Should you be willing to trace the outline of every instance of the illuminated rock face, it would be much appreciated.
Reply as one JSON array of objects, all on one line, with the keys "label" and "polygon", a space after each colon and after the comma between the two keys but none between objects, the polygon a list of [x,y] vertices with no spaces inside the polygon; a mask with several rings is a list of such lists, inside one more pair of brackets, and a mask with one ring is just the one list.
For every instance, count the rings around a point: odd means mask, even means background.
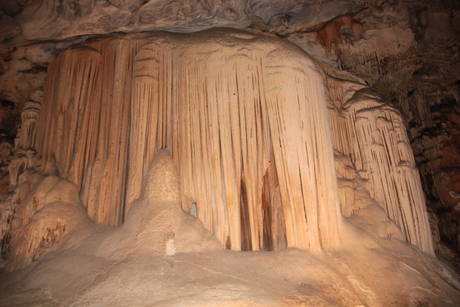
[{"label": "illuminated rock face", "polygon": [[[75,183],[89,215],[93,221],[114,226],[120,225],[131,203],[140,198],[147,179],[148,168],[159,149],[167,148],[178,168],[182,207],[186,211],[197,211],[198,218],[227,248],[235,250],[270,250],[293,247],[311,250],[340,248],[340,230],[346,217],[354,211],[346,206],[345,188],[337,182],[334,152],[342,154],[366,184],[365,193],[380,204],[401,229],[408,241],[432,254],[432,245],[420,185],[399,116],[394,110],[373,98],[357,100],[339,107],[326,103],[332,93],[327,94],[320,71],[306,53],[297,47],[277,39],[257,36],[240,31],[212,30],[191,35],[171,34],[138,34],[94,40],[64,51],[50,66],[37,142],[46,170],[52,164],[59,175]],[[359,190],[352,188],[351,195]]]},{"label": "illuminated rock face", "polygon": [[[352,176],[342,174],[341,187],[342,214],[348,216],[369,204],[369,200],[362,205],[362,195],[364,190],[370,200],[375,201],[384,209],[388,216],[401,230],[403,235],[407,241],[419,246],[422,250],[432,252],[433,246],[425,205],[424,197],[410,144],[405,131],[405,127],[399,112],[385,103],[373,90],[364,88],[355,92],[338,110],[334,118],[334,135],[336,151],[349,158],[347,162],[351,168]],[[350,181],[353,188],[350,195]],[[385,235],[391,237],[392,232]]]}]

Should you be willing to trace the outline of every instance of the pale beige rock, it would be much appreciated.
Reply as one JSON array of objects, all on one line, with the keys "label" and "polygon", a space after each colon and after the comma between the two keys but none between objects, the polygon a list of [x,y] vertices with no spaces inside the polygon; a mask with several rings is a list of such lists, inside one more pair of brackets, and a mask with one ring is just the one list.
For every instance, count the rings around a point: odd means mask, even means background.
[{"label": "pale beige rock", "polygon": [[[296,47],[269,37],[258,37],[248,33],[225,30],[214,30],[189,36],[168,34],[141,34],[97,40],[72,48],[61,54],[51,66],[44,97],[45,107],[39,141],[45,165],[55,160],[58,173],[77,184],[88,212],[93,221],[115,226],[120,225],[129,204],[141,198],[149,166],[159,148],[169,149],[178,168],[183,210],[188,211],[195,205],[199,220],[228,248],[250,250],[296,247],[314,250],[340,247],[338,235],[343,215],[347,216],[375,200],[399,226],[409,241],[429,253],[433,252],[420,184],[406,135],[397,112],[369,91],[363,90],[354,94],[362,85],[347,81],[342,85],[326,76],[330,96],[325,96],[323,79],[318,69],[308,56]],[[334,158],[333,149],[342,154],[345,160]]]},{"label": "pale beige rock", "polygon": [[283,251],[243,253],[223,250],[203,253],[178,253],[174,255],[134,255],[115,260],[95,255],[92,247],[104,242],[106,238],[92,237],[93,245],[85,241],[64,252],[48,254],[46,258],[40,259],[28,268],[7,274],[0,274],[0,304],[7,305],[19,304],[24,305],[109,306],[152,306],[328,306],[371,306],[411,305],[457,306],[460,299],[460,293],[455,289],[456,281],[451,272],[442,266],[433,258],[417,251],[415,247],[390,238],[380,239],[381,243],[388,242],[394,249],[358,248],[358,243],[353,250],[347,252],[314,254],[296,249],[288,249]]},{"label": "pale beige rock", "polygon": [[[182,47],[185,37],[159,36],[163,40],[145,43],[146,35],[135,36],[136,42],[100,40],[67,52],[60,64],[63,72],[58,79],[71,93],[65,94],[63,85],[51,94],[63,104],[55,105],[56,127],[63,127],[62,136],[86,133],[97,149],[85,151],[86,140],[76,143],[63,137],[47,140],[49,149],[57,143],[66,145],[51,150],[42,169],[46,173],[61,174],[69,164],[68,178],[92,179],[90,183],[99,192],[90,195],[103,201],[114,189],[104,189],[113,186],[126,187],[126,173],[113,171],[113,164],[123,170],[132,158],[131,152],[141,151],[140,180],[134,180],[136,199],[128,204],[93,203],[97,217],[112,216],[111,210],[120,210],[125,222],[117,228],[92,223],[86,218],[80,221],[71,234],[67,235],[61,222],[69,214],[75,214],[69,205],[76,194],[74,185],[57,177],[50,176],[44,179],[32,176],[31,169],[17,176],[17,185],[9,204],[28,204],[20,211],[29,223],[13,219],[13,225],[25,233],[34,252],[24,253],[24,241],[12,240],[14,249],[22,253],[11,268],[22,266],[39,256],[37,260],[23,270],[0,274],[0,304],[101,305],[211,306],[218,305],[262,306],[299,305],[329,306],[455,305],[460,299],[457,279],[432,257],[403,242],[407,240],[429,253],[422,204],[417,201],[419,193],[412,161],[406,157],[408,144],[398,113],[377,95],[360,84],[325,75],[311,63],[304,53],[293,52],[295,59],[275,48],[271,55],[281,54],[284,73],[266,78],[268,84],[260,83],[252,89],[248,80],[262,79],[240,71],[240,62],[257,72],[261,68],[234,52],[237,71],[228,68],[221,60],[217,69],[212,59],[226,59],[224,51],[243,44],[226,45],[215,52],[215,47],[230,42],[251,41],[265,45],[252,35],[226,32],[217,42],[205,37],[215,45],[201,45],[199,36],[194,39],[203,51],[214,51],[206,61],[189,66],[182,63],[194,63],[197,58],[192,47]],[[251,231],[261,231],[266,249],[283,249],[293,240],[286,231],[294,223],[286,213],[282,192],[295,194],[290,185],[298,184],[295,179],[288,182],[284,191],[280,182],[290,175],[289,148],[299,148],[294,140],[304,138],[311,148],[325,136],[330,137],[324,146],[334,159],[325,164],[313,159],[313,166],[324,168],[338,178],[335,186],[315,187],[316,191],[334,192],[337,200],[339,252],[332,254],[330,245],[310,248],[313,253],[292,249],[270,253],[239,253],[222,250],[224,243],[205,229],[201,221],[186,213],[197,211],[199,216],[210,209],[195,196],[184,193],[184,185],[193,191],[193,180],[205,176],[214,188],[211,192],[228,197],[228,193],[214,190],[218,179],[227,190],[229,178],[236,178],[244,191],[257,190],[261,205],[256,203],[252,217],[241,208],[241,248],[252,249]],[[304,99],[312,103],[322,102],[322,108],[308,107],[308,112],[327,116],[318,116],[331,132],[312,135],[281,133],[280,125],[296,132],[298,122],[289,105],[271,104],[276,112],[257,113],[248,102],[258,97],[252,90],[274,88],[265,97],[275,94],[289,104],[302,85],[314,83],[289,69],[288,65],[302,67],[314,80],[321,74],[325,80],[315,82],[326,85],[327,92],[305,90],[322,99]],[[187,173],[188,150],[192,153],[197,140],[171,137],[181,133],[193,136],[191,128],[205,114],[208,121],[201,131],[220,140],[218,158],[226,163],[200,165],[205,159],[196,154],[190,169],[203,171]],[[269,161],[259,172],[258,159],[245,157],[244,172],[235,167],[235,161],[225,156],[225,148],[248,148]],[[126,132],[116,108],[141,101],[153,105],[159,100],[159,113],[154,113],[138,104],[140,116],[128,118],[129,128]],[[238,113],[225,100],[234,101],[224,89],[231,90],[234,84],[238,85]],[[268,145],[251,144],[250,127],[259,134],[261,130]],[[12,213],[11,207],[1,206],[2,230]],[[226,135],[246,136],[245,142],[225,144]],[[275,149],[272,136],[275,132],[283,137],[278,143],[289,149]],[[149,85],[157,99],[146,99],[143,86]],[[252,112],[268,116],[268,132],[264,120],[251,118]],[[262,231],[252,225],[261,208]],[[286,95],[279,81],[288,81],[294,85]],[[218,234],[226,220],[222,218],[213,224]],[[310,210],[309,216],[321,216],[322,212],[316,213],[305,202],[303,210]],[[260,56],[247,44],[244,55]],[[158,84],[148,82],[144,72],[157,77]],[[194,69],[201,74],[186,73],[177,68],[179,64],[189,70]],[[232,168],[240,172],[241,179],[227,175]],[[133,67],[123,61],[137,53]],[[90,129],[72,129],[84,126],[90,119],[94,121]],[[71,120],[78,111],[87,121]],[[385,153],[372,148],[375,144],[388,148]],[[192,108],[198,99],[207,109]],[[222,132],[216,133],[208,125],[217,124]],[[221,109],[225,105],[231,116],[229,121]],[[318,221],[320,236],[326,224]],[[102,101],[101,109],[94,108],[94,101]],[[18,141],[30,139],[28,134],[21,134]],[[199,140],[199,144],[214,144],[212,140]],[[130,80],[132,70],[140,80]],[[80,156],[80,166],[70,166]],[[339,78],[352,80],[343,72]],[[116,142],[125,135],[128,142]],[[127,147],[125,155],[116,150]],[[215,109],[210,100],[220,102]],[[73,76],[72,82],[64,81],[67,76]],[[398,209],[405,217],[398,220]],[[399,187],[392,186],[389,182],[401,183]],[[48,116],[48,123],[52,123],[54,116]],[[41,190],[30,193],[34,186]],[[156,55],[157,63],[148,55]],[[85,81],[85,73],[93,78]],[[88,176],[87,169],[96,170]],[[291,77],[281,77],[287,72]]]},{"label": "pale beige rock", "polygon": [[219,241],[204,228],[201,222],[183,211],[181,207],[181,196],[177,166],[167,150],[161,148],[157,152],[144,181],[145,185],[142,199],[133,203],[127,214],[126,222],[120,227],[120,231],[127,240],[127,244],[135,242],[135,246],[130,253],[130,257],[141,254],[153,255],[157,254],[170,256],[178,253],[215,251],[223,248]]},{"label": "pale beige rock", "polygon": [[[179,168],[184,210],[188,211],[191,199],[197,205],[199,220],[230,249],[266,249],[274,237],[287,241],[287,246],[317,249],[321,247],[337,248],[340,214],[335,170],[326,166],[334,163],[322,79],[313,63],[297,46],[282,47],[280,41],[243,32],[215,30],[189,37],[169,34],[143,35],[95,41],[69,50],[60,55],[51,67],[45,94],[45,105],[40,143],[44,161],[54,156],[59,174],[78,185],[90,216],[94,221],[119,226],[123,217],[123,206],[141,197],[141,188],[150,162],[159,148],[168,148]],[[276,169],[276,176],[270,175],[270,195],[262,196],[264,176]],[[271,211],[282,220],[272,219]],[[255,40],[266,48],[256,47]],[[244,62],[245,70],[238,69]],[[130,66],[131,57],[135,65]],[[281,204],[283,213],[279,215]]]},{"label": "pale beige rock", "polygon": [[[432,238],[426,210],[424,203],[424,197],[412,152],[400,114],[372,90],[363,88],[355,92],[353,96],[341,103],[337,96],[336,106],[337,110],[330,113],[333,119],[334,139],[334,146],[337,152],[342,153],[341,159],[345,161],[345,167],[338,167],[342,197],[342,213],[346,216],[351,215],[357,209],[365,208],[367,197],[377,202],[387,213],[389,218],[395,222],[401,229],[408,242],[415,244],[428,253],[434,253]],[[345,92],[339,88],[332,91]],[[372,204],[370,200],[366,204]]]}]

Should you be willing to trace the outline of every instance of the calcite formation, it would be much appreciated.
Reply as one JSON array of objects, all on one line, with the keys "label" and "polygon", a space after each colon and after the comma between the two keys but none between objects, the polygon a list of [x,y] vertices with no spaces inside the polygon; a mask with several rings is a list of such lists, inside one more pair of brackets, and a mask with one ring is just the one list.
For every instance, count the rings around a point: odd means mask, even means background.
[{"label": "calcite formation", "polygon": [[[341,154],[349,157],[353,176],[345,175],[343,179],[353,179],[363,184],[371,199],[375,201],[384,208],[388,215],[403,231],[408,241],[420,246],[424,250],[433,250],[431,235],[429,229],[418,225],[429,225],[424,205],[424,196],[418,179],[418,175],[412,151],[405,132],[405,128],[400,114],[381,99],[377,93],[367,88],[358,90],[339,108],[334,126],[336,147]],[[352,196],[350,202],[347,194],[342,200],[342,213],[346,216],[351,214],[360,206]]]},{"label": "calcite formation", "polygon": [[78,195],[78,190],[75,185],[67,180],[54,176],[44,176],[30,170],[22,174],[24,179],[14,192],[0,202],[0,213],[2,218],[0,222],[0,229],[2,236],[2,256],[7,258],[5,267],[10,271],[24,267],[36,260],[51,247],[60,241],[61,237],[70,234],[77,228],[88,223],[89,219],[81,202]]},{"label": "calcite formation", "polygon": [[[169,150],[178,169],[181,205],[184,211],[195,212],[205,227],[229,250],[271,250],[294,247],[310,250],[341,249],[340,232],[348,216],[372,203],[380,205],[399,228],[406,240],[428,253],[434,253],[420,183],[399,113],[361,85],[346,86],[340,80],[325,75],[302,49],[275,38],[258,36],[242,31],[216,29],[190,35],[160,33],[121,35],[95,39],[62,52],[49,67],[41,118],[36,140],[20,141],[27,144],[38,144],[38,151],[42,156],[41,172],[56,174],[76,184],[89,216],[94,222],[115,226],[122,224],[128,211],[141,196],[147,181],[149,166],[159,149]],[[365,199],[360,206],[346,199]]]},{"label": "calcite formation", "polygon": [[[29,166],[31,150],[20,148],[28,144],[12,143],[18,132],[22,112],[29,99],[35,101],[30,95],[32,91],[42,88],[49,61],[70,44],[86,40],[89,35],[110,33],[115,31],[132,32],[165,30],[177,32],[191,32],[216,26],[246,27],[253,32],[282,37],[300,46],[314,58],[340,70],[343,78],[347,71],[363,79],[390,100],[392,105],[401,111],[416,158],[416,163],[420,171],[437,252],[457,266],[459,245],[458,206],[459,185],[457,121],[458,107],[458,65],[453,65],[458,61],[459,5],[454,1],[371,1],[353,0],[335,1],[297,0],[289,1],[269,0],[265,1],[241,0],[166,1],[158,0],[143,1],[133,0],[88,1],[2,0],[0,4],[0,113],[0,193],[8,193],[10,183],[15,187],[19,173]],[[362,207],[371,200],[365,179],[348,172],[353,180],[343,178],[345,168],[339,167],[342,208],[344,203],[354,203],[345,210]],[[348,158],[335,156],[343,165],[352,165]],[[195,216],[196,205],[192,204],[192,212]],[[20,133],[28,133],[24,126]],[[12,182],[7,178],[10,171]]]},{"label": "calcite formation", "polygon": [[[460,72],[458,47],[460,1],[267,0],[208,0],[174,1],[152,0],[1,0],[0,11],[0,305],[203,306],[226,305],[251,306],[397,306],[459,306],[459,279],[449,268],[459,271],[460,153],[459,123]],[[222,26],[247,29],[250,33],[282,38],[262,38],[243,32],[228,30],[186,35],[138,32],[145,31],[192,32]],[[329,200],[295,196],[300,186],[307,193],[327,193]],[[267,77],[268,63],[279,63],[281,73]],[[323,125],[317,132],[308,114],[321,114],[315,120]],[[312,164],[299,158],[292,160],[291,151],[311,158]],[[323,205],[338,218],[328,223]],[[312,154],[319,139],[326,141],[317,155]],[[434,255],[425,209],[428,213],[437,260]],[[296,44],[312,57],[296,51],[286,40]],[[291,114],[295,104],[304,107],[297,116]],[[332,178],[333,184],[325,188],[315,187]],[[269,253],[225,250],[275,250]],[[414,165],[420,169],[423,192]],[[311,84],[318,84],[319,90],[309,90]]]}]

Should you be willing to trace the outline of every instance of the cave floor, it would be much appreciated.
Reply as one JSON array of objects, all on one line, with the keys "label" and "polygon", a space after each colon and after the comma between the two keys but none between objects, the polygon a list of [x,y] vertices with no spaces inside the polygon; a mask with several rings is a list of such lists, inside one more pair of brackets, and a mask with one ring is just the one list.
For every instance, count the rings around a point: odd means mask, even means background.
[{"label": "cave floor", "polygon": [[366,249],[357,253],[340,252],[315,254],[295,249],[272,252],[247,252],[219,251],[196,253],[181,253],[169,256],[132,255],[117,261],[83,253],[79,250],[70,250],[50,253],[22,270],[0,273],[0,306],[7,306],[458,306],[460,299],[458,279],[435,259],[421,253],[407,244],[400,244],[404,252],[397,255],[393,251]]}]

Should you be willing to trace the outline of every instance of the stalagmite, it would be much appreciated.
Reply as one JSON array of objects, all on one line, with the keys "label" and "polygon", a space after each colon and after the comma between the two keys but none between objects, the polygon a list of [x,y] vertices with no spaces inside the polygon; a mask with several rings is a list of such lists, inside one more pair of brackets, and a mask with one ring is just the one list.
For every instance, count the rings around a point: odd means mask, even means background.
[{"label": "stalagmite", "polygon": [[[361,177],[367,182],[364,194],[377,201],[403,230],[408,240],[428,252],[432,252],[419,184],[399,117],[373,99],[331,107],[320,70],[302,49],[275,38],[260,37],[241,31],[217,29],[191,35],[159,33],[134,34],[96,39],[66,50],[50,65],[37,144],[43,159],[43,169],[52,170],[76,184],[88,213],[93,221],[114,226],[122,225],[126,212],[141,198],[149,166],[159,149],[168,149],[178,168],[182,207],[184,211],[194,211],[205,227],[230,250],[273,250],[291,247],[313,250],[340,248],[339,231],[343,222],[342,214],[347,216],[353,213],[337,181],[334,150],[350,161],[353,169],[347,176]],[[356,186],[349,186],[349,196],[356,191]],[[351,93],[336,94],[339,100]]]}]

